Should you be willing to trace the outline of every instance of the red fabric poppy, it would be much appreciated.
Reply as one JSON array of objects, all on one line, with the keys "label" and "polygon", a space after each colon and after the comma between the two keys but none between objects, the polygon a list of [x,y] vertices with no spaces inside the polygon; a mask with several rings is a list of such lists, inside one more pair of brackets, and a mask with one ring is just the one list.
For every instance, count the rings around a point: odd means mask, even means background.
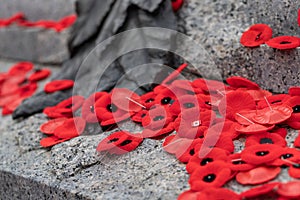
[{"label": "red fabric poppy", "polygon": [[63,18],[59,20],[57,24],[54,27],[54,29],[58,32],[60,32],[65,29],[73,25],[77,19],[77,17],[74,13],[73,15],[70,15]]},{"label": "red fabric poppy", "polygon": [[199,168],[193,172],[190,177],[189,182],[190,185],[192,190],[197,191],[201,191],[209,187],[220,187],[224,185],[230,178],[231,174],[231,171],[226,163],[222,161],[215,161],[209,165]]},{"label": "red fabric poppy", "polygon": [[179,10],[183,4],[183,0],[172,0],[172,7],[175,12]]},{"label": "red fabric poppy", "polygon": [[285,49],[291,49],[296,48],[300,45],[300,41],[298,37],[290,36],[281,36],[273,38],[266,42],[267,45],[273,48],[284,50]]},{"label": "red fabric poppy", "polygon": [[234,121],[235,119],[235,114],[240,111],[248,109],[249,110],[254,110],[256,107],[255,101],[251,95],[245,92],[237,91],[232,91],[222,98],[218,108],[219,111],[222,116],[226,116],[226,118]]},{"label": "red fabric poppy", "polygon": [[99,143],[97,149],[96,149],[98,152],[107,151],[112,154],[117,154],[119,155],[127,153],[137,148],[139,145],[143,140],[140,134],[136,134],[135,136],[132,134],[126,131],[119,131],[110,135]]},{"label": "red fabric poppy", "polygon": [[279,135],[283,138],[285,139],[287,135],[287,129],[286,128],[282,128],[276,127],[270,131],[268,132],[273,133],[275,133]]},{"label": "red fabric poppy", "polygon": [[161,90],[160,89],[159,93],[156,92],[157,95],[155,99],[155,104],[159,104],[163,106],[167,106],[170,107],[176,100],[176,96],[171,89],[167,88],[165,88]]},{"label": "red fabric poppy", "polygon": [[148,111],[149,110],[146,110],[142,109],[142,110],[136,113],[135,113],[131,116],[131,120],[137,123],[142,123],[143,118],[147,115]]},{"label": "red fabric poppy", "polygon": [[228,158],[229,152],[226,151],[220,148],[214,147],[216,148],[209,149],[207,152],[207,153],[204,151],[199,151],[199,153],[194,154],[191,158],[186,166],[186,169],[189,174],[192,174],[197,168],[205,166],[210,164],[218,160],[220,160],[226,162],[227,162]]},{"label": "red fabric poppy", "polygon": [[224,188],[207,188],[202,191],[206,194],[206,197],[208,197],[204,199],[215,200],[240,200],[240,199],[239,195],[232,191],[228,189]]},{"label": "red fabric poppy", "polygon": [[263,97],[267,97],[272,96],[272,93],[266,90],[262,90],[261,89],[257,90],[246,90],[247,93],[251,95],[256,102],[260,101],[261,100],[265,98]]},{"label": "red fabric poppy", "polygon": [[71,138],[79,136],[84,130],[86,125],[86,121],[83,118],[79,117],[73,117],[75,118],[66,119],[63,124],[54,129],[54,135],[59,138]]},{"label": "red fabric poppy", "polygon": [[245,145],[246,148],[253,145],[266,144],[273,144],[278,145],[282,147],[285,147],[287,144],[286,140],[282,137],[279,135],[275,133],[271,133],[265,132],[267,133],[263,133],[254,135],[250,135],[250,136],[246,138]]},{"label": "red fabric poppy", "polygon": [[149,138],[155,137],[169,133],[173,131],[174,130],[173,117],[167,108],[168,107],[158,106],[153,109],[149,110],[146,115],[142,120],[142,126],[145,128],[142,133],[143,137],[146,138],[151,137]]},{"label": "red fabric poppy", "polygon": [[299,157],[297,162],[299,163],[295,163],[291,165],[290,166],[288,170],[288,173],[291,177],[299,179],[300,177],[300,162]]},{"label": "red fabric poppy", "polygon": [[300,132],[299,130],[298,135],[294,142],[294,146],[298,148],[300,148]]},{"label": "red fabric poppy", "polygon": [[187,80],[176,80],[172,82],[171,87],[175,89],[176,90],[181,90],[185,91],[183,93],[185,92],[191,95],[194,95],[195,94],[194,89],[192,86],[192,85],[191,81]]},{"label": "red fabric poppy", "polygon": [[29,76],[28,80],[31,82],[36,82],[44,79],[48,77],[51,73],[52,72],[48,69],[37,69],[39,70],[35,70],[34,73]]},{"label": "red fabric poppy", "polygon": [[15,22],[24,18],[24,14],[20,12],[17,13],[9,18],[5,19],[0,19],[0,28],[3,27],[9,26],[10,25]]},{"label": "red fabric poppy", "polygon": [[81,115],[82,113],[82,118],[83,118],[89,123],[94,123],[98,122],[98,120],[97,116],[95,112],[95,102],[99,99],[104,95],[108,95],[107,94],[106,92],[96,92],[88,97],[84,102],[82,106]]},{"label": "red fabric poppy", "polygon": [[300,96],[300,87],[298,86],[292,86],[294,87],[290,87],[288,91],[288,94],[292,96]]},{"label": "red fabric poppy", "polygon": [[231,170],[234,171],[248,171],[256,167],[257,166],[252,164],[246,163],[243,159],[242,161],[241,154],[242,153],[237,153],[229,155],[228,161],[228,165]]},{"label": "red fabric poppy", "polygon": [[40,126],[40,131],[45,134],[49,135],[53,135],[54,134],[54,130],[59,126],[60,126],[64,123],[67,118],[55,118],[57,119],[50,120]]},{"label": "red fabric poppy", "polygon": [[150,92],[146,93],[144,95],[140,96],[140,99],[142,103],[146,108],[146,109],[150,109],[154,104],[155,106],[155,98],[157,94],[153,92]]},{"label": "red fabric poppy", "polygon": [[279,184],[278,186],[277,193],[285,197],[291,198],[295,198],[299,199],[300,195],[300,181],[289,181],[291,182]]},{"label": "red fabric poppy", "polygon": [[141,110],[142,108],[146,108],[146,107],[142,105],[140,99],[139,95],[138,95],[132,91],[125,88],[114,88],[111,92],[111,99],[112,103],[122,110],[130,112],[131,111],[137,112]]},{"label": "red fabric poppy", "polygon": [[24,85],[19,88],[17,92],[20,98],[26,98],[32,96],[34,94],[38,87],[36,83],[29,83],[25,85]]},{"label": "red fabric poppy", "polygon": [[230,86],[237,89],[238,88],[245,88],[254,90],[258,90],[260,89],[259,85],[255,83],[248,79],[238,76],[232,76],[228,78],[227,77],[226,81]]},{"label": "red fabric poppy", "polygon": [[71,112],[63,112],[63,113],[58,111],[56,106],[52,106],[54,107],[48,107],[44,108],[43,113],[48,117],[52,119],[66,117],[64,118],[69,118],[73,117],[73,113]]},{"label": "red fabric poppy", "polygon": [[3,107],[2,114],[3,116],[6,115],[12,114],[17,107],[21,104],[24,99],[25,98],[19,98],[13,101],[8,103],[8,104]]},{"label": "red fabric poppy", "polygon": [[241,154],[241,158],[245,161],[250,164],[258,165],[263,164],[267,162],[270,162],[278,158],[278,155],[280,155],[282,151],[283,153],[283,148],[280,146],[273,144],[261,144],[257,145],[253,145],[248,147],[243,150]]},{"label": "red fabric poppy", "polygon": [[292,115],[296,113],[300,113],[300,96],[294,96],[290,98],[284,103],[289,106],[293,109],[293,111]]},{"label": "red fabric poppy", "polygon": [[262,196],[267,195],[271,193],[274,193],[276,188],[281,184],[278,182],[272,182],[256,187],[252,188],[241,193],[240,196],[243,200],[244,199],[261,198]]},{"label": "red fabric poppy", "polygon": [[184,96],[180,96],[174,103],[172,107],[170,107],[170,111],[172,115],[177,116],[182,112],[189,109],[194,108],[196,108],[195,107],[199,109],[200,112],[201,108],[205,107],[205,102],[198,98],[198,96],[192,95],[182,95]]},{"label": "red fabric poppy", "polygon": [[200,78],[195,80],[192,83],[192,85],[194,89],[195,93],[199,94],[203,93],[202,94],[223,96],[226,92],[225,93],[226,88],[227,88],[225,84],[219,81],[213,80],[211,80]]},{"label": "red fabric poppy", "polygon": [[17,63],[10,68],[8,72],[9,75],[25,75],[25,74],[33,69],[33,63],[29,62],[21,62]]},{"label": "red fabric poppy", "polygon": [[219,132],[220,133],[224,136],[228,136],[232,138],[233,139],[237,138],[239,135],[239,134],[235,129],[238,125],[237,123],[230,120],[226,120],[222,119],[221,121],[209,127],[209,131],[217,133]]},{"label": "red fabric poppy", "polygon": [[248,126],[249,125],[253,124],[255,123],[251,120],[256,114],[256,110],[241,110],[241,111],[235,114],[235,119],[239,124]]},{"label": "red fabric poppy", "polygon": [[280,173],[281,169],[278,167],[273,167],[259,166],[261,167],[257,167],[249,171],[245,172],[240,172],[236,175],[236,179],[238,183],[245,185],[251,184],[252,185],[265,183],[269,181],[274,179]]},{"label": "red fabric poppy", "polygon": [[300,129],[300,113],[292,113],[291,117],[286,121],[284,122],[292,128],[298,130]]},{"label": "red fabric poppy", "polygon": [[175,121],[174,124],[175,129],[180,137],[183,137],[193,139],[195,138],[204,137],[204,133],[208,128],[215,118],[216,117],[215,113],[209,110],[203,111],[201,113],[197,107],[193,108],[191,108],[186,110],[181,113]]},{"label": "red fabric poppy", "polygon": [[[290,95],[284,94],[275,94],[277,95],[267,96],[266,95],[266,99],[263,99],[258,102],[257,103],[257,108],[260,109],[266,108],[269,107],[269,103],[271,106],[276,105],[282,105],[282,104],[287,102],[290,98]],[[266,100],[267,98],[267,102]]]},{"label": "red fabric poppy", "polygon": [[262,44],[263,44],[272,38],[272,30],[268,25],[264,24],[256,24],[254,25],[253,25],[246,31],[242,34],[240,41],[241,44],[247,47],[256,47],[261,45]]},{"label": "red fabric poppy", "polygon": [[227,135],[223,135],[222,133],[213,132],[208,129],[208,130],[205,134],[203,142],[203,148],[207,147],[208,148],[218,147],[223,149],[229,152],[233,152],[234,150],[234,145],[231,136]]},{"label": "red fabric poppy", "polygon": [[130,113],[126,111],[121,109],[111,102],[111,94],[105,94],[98,99],[95,104],[95,109],[97,117],[99,121],[102,126],[106,126],[114,124],[127,119],[130,117]]},{"label": "red fabric poppy", "polygon": [[274,123],[273,125],[266,125],[256,124],[254,123],[249,125],[243,126],[245,125],[238,126],[236,127],[236,131],[240,133],[247,134],[254,134],[263,133],[267,131],[271,130],[275,127]]},{"label": "red fabric poppy", "polygon": [[300,151],[294,148],[284,148],[283,150],[274,161],[268,163],[268,165],[275,166],[291,166],[296,163],[300,161]]},{"label": "red fabric poppy", "polygon": [[200,192],[195,191],[191,190],[187,190],[189,191],[186,191],[182,193],[178,196],[177,200],[199,200],[208,199],[207,195],[203,192],[202,191]]},{"label": "red fabric poppy", "polygon": [[55,145],[71,139],[73,138],[64,138],[62,139],[55,136],[51,136],[49,137],[48,137],[41,139],[40,144],[41,146],[45,147],[45,148],[54,146]]},{"label": "red fabric poppy", "polygon": [[74,81],[72,80],[56,80],[52,81],[46,84],[44,90],[47,93],[51,93],[62,90],[66,90],[72,88],[74,84]]},{"label": "red fabric poppy", "polygon": [[293,113],[293,109],[290,107],[286,105],[275,105],[259,110],[257,110],[257,114],[253,117],[252,118],[256,123],[263,124],[277,124],[282,122],[290,118],[292,113]]}]

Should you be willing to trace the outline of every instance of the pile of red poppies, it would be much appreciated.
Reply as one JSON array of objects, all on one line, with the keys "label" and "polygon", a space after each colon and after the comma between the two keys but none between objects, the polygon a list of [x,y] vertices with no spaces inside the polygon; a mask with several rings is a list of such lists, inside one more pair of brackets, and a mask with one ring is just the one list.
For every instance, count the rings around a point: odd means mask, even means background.
[{"label": "pile of red poppies", "polygon": [[33,64],[29,62],[19,62],[11,67],[8,72],[0,73],[0,107],[2,107],[2,115],[7,115],[12,113],[20,104],[23,100],[33,95],[37,88],[38,87],[37,82],[48,77],[51,72],[47,69],[42,69],[34,68]]},{"label": "pile of red poppies", "polygon": [[22,13],[16,13],[16,14],[6,19],[0,19],[0,28],[3,27],[7,27],[13,25],[15,25],[25,27],[39,27],[47,29],[52,29],[56,31],[56,32],[60,32],[74,24],[77,18],[77,16],[73,14],[65,17],[57,21],[51,20],[44,20],[34,21],[36,22],[26,20],[25,15]]},{"label": "pile of red poppies", "polygon": [[[284,50],[285,49],[291,49],[296,48],[300,46],[300,38],[295,36],[280,36],[272,38],[272,30],[268,25],[264,24],[256,24],[251,26],[248,30],[243,33],[240,40],[241,44],[247,47],[257,47],[261,45],[262,44],[266,44],[272,48]],[[298,24],[300,27],[300,8],[298,11]]]},{"label": "pile of red poppies", "polygon": [[[114,126],[121,122],[130,120],[141,125],[145,129],[138,133],[131,133],[127,131],[116,131],[100,142],[97,148],[98,152],[106,151],[112,154],[123,154],[131,151],[138,147],[144,139],[164,139],[163,146],[164,150],[171,154],[174,154],[179,161],[186,164],[187,171],[190,175],[189,183],[192,188],[180,195],[179,199],[202,199],[203,195],[209,199],[217,199],[218,195],[228,199],[240,199],[242,196],[221,187],[230,180],[234,179],[241,184],[248,185],[262,184],[272,180],[280,173],[282,167],[288,167],[288,172],[291,177],[300,178],[300,151],[296,148],[300,146],[300,136],[296,140],[293,148],[287,146],[285,138],[287,134],[287,127],[300,129],[300,87],[290,87],[288,94],[274,94],[262,89],[255,83],[247,79],[235,76],[226,79],[226,83],[200,78],[193,81],[175,79],[188,64],[183,64],[152,91],[140,96],[134,92],[124,88],[115,88],[110,92],[96,92],[86,99],[80,96],[74,96],[53,107],[46,108],[44,112],[51,120],[41,126],[41,131],[50,136],[41,140],[41,146],[48,147],[78,136],[83,133],[87,123],[97,123],[105,128]],[[243,151],[235,153],[233,141],[245,137],[245,147]],[[277,189],[277,195],[289,198],[290,193]],[[274,192],[275,188],[286,187],[282,184],[277,184],[269,192]],[[260,191],[255,196],[266,195]],[[254,192],[249,192],[253,196]]]}]

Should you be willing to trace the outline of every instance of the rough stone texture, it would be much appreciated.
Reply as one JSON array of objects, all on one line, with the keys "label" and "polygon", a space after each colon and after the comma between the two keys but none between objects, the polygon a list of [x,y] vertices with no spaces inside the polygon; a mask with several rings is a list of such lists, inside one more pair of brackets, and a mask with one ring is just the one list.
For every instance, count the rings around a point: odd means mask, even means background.
[{"label": "rough stone texture", "polygon": [[70,33],[68,29],[65,30],[59,33],[50,29],[34,28],[10,27],[8,28],[0,28],[0,38],[1,42],[0,47],[0,56],[13,59],[26,60],[40,63],[57,64],[61,63],[66,60],[70,57],[70,53],[68,47],[68,42],[70,37]]},{"label": "rough stone texture", "polygon": [[218,69],[223,78],[233,75],[241,75],[259,83],[263,88],[271,90],[275,92],[287,92],[287,88],[292,85],[299,85],[299,67],[300,63],[299,48],[293,50],[285,51],[274,50],[266,46],[255,48],[245,48],[238,42],[244,30],[253,24],[258,23],[267,23],[273,30],[273,36],[288,35],[299,35],[300,29],[297,24],[297,11],[299,2],[296,0],[289,0],[285,1],[277,0],[269,0],[239,1],[233,0],[217,1],[203,0],[205,1],[187,0],[183,9],[179,12],[179,16],[181,23],[181,30],[185,32],[206,52],[199,56],[199,51],[187,50],[186,55],[195,66],[201,71],[205,65],[202,64],[203,60],[209,60],[208,64],[205,68]]},{"label": "rough stone texture", "polygon": [[35,21],[43,19],[48,19],[57,20],[63,17],[71,14],[75,12],[75,8],[74,4],[75,0],[50,0],[52,1],[44,0],[8,0],[10,1],[5,0],[1,0],[0,3],[1,4],[0,9],[0,18],[7,18],[13,15],[18,12],[22,11],[25,15],[28,20]]}]

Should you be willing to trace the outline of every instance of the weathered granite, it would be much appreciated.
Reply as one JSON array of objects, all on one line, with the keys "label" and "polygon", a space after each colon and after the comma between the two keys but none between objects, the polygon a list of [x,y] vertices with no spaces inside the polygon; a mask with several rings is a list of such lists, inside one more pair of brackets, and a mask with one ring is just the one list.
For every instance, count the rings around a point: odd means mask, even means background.
[{"label": "weathered granite", "polygon": [[288,35],[294,35],[299,36],[300,28],[297,24],[297,18],[298,0],[292,0],[283,1],[279,0],[269,0],[239,1],[233,0],[217,1],[203,0],[205,1],[187,0],[183,8],[178,14],[181,30],[191,37],[206,53],[207,57],[202,56],[199,57],[199,53],[192,50],[185,51],[188,58],[192,58],[192,61],[199,65],[206,59],[214,61],[209,63],[208,68],[218,68],[224,79],[229,76],[236,75],[240,75],[248,78],[260,84],[263,88],[272,90],[274,92],[287,92],[288,87],[294,85],[300,85],[299,74],[299,67],[300,63],[299,48],[292,50],[285,51],[275,50],[266,46],[262,46],[258,48],[247,48],[242,46],[239,42],[242,33],[251,25],[257,23],[267,23],[273,30],[273,36]]}]

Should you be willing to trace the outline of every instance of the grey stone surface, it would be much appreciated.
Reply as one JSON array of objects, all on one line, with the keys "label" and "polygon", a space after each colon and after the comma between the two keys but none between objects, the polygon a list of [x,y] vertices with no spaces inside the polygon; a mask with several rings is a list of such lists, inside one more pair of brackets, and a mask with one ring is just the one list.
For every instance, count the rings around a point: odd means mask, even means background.
[{"label": "grey stone surface", "polygon": [[0,38],[1,42],[0,47],[0,56],[2,57],[14,59],[25,60],[41,63],[55,64],[59,64],[66,60],[70,57],[70,54],[68,46],[68,42],[70,38],[70,31],[67,29],[59,33],[52,29],[34,28],[12,27],[6,28],[0,28]]},{"label": "grey stone surface", "polygon": [[8,0],[10,1],[5,0],[1,0],[0,3],[0,18],[6,18],[10,17],[16,13],[19,12],[23,12],[28,20],[35,21],[43,19],[48,19],[57,20],[63,17],[71,14],[74,13],[75,9],[75,5],[74,4],[75,0],[50,0],[52,1],[44,0]]},{"label": "grey stone surface", "polygon": [[299,36],[300,28],[297,24],[297,12],[299,1],[295,0],[289,0],[285,1],[277,0],[269,0],[239,1],[233,0],[217,1],[203,0],[205,1],[187,0],[183,8],[179,13],[180,24],[181,30],[185,32],[201,47],[205,53],[183,47],[187,58],[200,70],[205,70],[202,74],[206,75],[207,69],[217,69],[224,79],[229,76],[234,75],[240,75],[259,83],[263,88],[271,90],[275,92],[287,92],[288,87],[294,85],[300,85],[299,74],[300,57],[299,56],[299,48],[293,50],[285,51],[275,50],[266,46],[262,46],[258,48],[247,48],[242,46],[239,42],[241,35],[247,28],[256,23],[267,23],[273,30],[273,36],[288,35],[292,35]]}]

